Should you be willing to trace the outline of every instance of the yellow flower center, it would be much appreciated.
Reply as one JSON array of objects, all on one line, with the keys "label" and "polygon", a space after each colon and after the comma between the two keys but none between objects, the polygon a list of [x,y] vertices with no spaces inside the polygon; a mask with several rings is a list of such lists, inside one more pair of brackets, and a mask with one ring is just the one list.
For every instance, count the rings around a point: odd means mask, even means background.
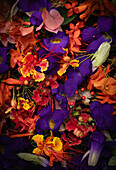
[{"label": "yellow flower center", "polygon": [[55,44],[57,44],[61,42],[63,40],[59,38],[60,39],[54,38],[56,39],[51,39],[50,41]]},{"label": "yellow flower center", "polygon": [[4,57],[0,56],[0,65],[3,61],[3,58]]},{"label": "yellow flower center", "polygon": [[53,119],[50,119],[49,123],[50,129],[54,129],[55,123],[54,124]]}]

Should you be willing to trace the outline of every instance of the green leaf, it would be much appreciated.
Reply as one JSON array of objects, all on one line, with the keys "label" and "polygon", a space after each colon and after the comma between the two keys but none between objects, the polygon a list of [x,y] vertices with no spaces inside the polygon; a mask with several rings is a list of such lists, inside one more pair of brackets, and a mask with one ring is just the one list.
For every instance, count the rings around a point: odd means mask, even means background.
[{"label": "green leaf", "polygon": [[59,11],[61,12],[61,16],[64,17],[64,23],[63,21],[62,25],[65,25],[71,22],[77,15],[78,14],[74,14],[70,17],[67,16],[67,14],[68,10],[64,7],[58,7]]},{"label": "green leaf", "polygon": [[111,166],[116,166],[116,156],[112,156],[109,161],[108,165]]},{"label": "green leaf", "polygon": [[112,147],[112,155],[115,156],[116,156],[116,147]]},{"label": "green leaf", "polygon": [[49,167],[48,166],[49,161],[45,158],[44,157],[29,153],[21,153],[17,154],[20,158],[25,160],[26,161],[32,162],[33,164],[38,165],[39,164],[45,167]]}]

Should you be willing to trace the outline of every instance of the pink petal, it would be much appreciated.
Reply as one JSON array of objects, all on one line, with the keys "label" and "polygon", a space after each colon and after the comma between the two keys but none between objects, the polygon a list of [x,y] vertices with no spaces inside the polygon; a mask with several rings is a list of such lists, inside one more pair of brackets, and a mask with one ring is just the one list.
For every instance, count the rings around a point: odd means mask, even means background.
[{"label": "pink petal", "polygon": [[57,10],[53,9],[49,12],[49,14],[47,10],[43,11],[42,16],[45,26],[49,29],[54,30],[56,29],[63,23],[64,19]]},{"label": "pink petal", "polygon": [[43,21],[42,24],[36,28],[36,31],[39,31],[42,27],[44,25]]},{"label": "pink petal", "polygon": [[20,27],[19,30],[21,31],[21,35],[24,36],[28,34],[32,33],[32,32],[34,28],[34,26],[32,26],[27,28],[23,27]]},{"label": "pink petal", "polygon": [[57,34],[61,27],[61,26],[56,29],[53,30],[48,28],[49,27],[44,26],[46,27],[44,28],[50,32],[56,33]]}]

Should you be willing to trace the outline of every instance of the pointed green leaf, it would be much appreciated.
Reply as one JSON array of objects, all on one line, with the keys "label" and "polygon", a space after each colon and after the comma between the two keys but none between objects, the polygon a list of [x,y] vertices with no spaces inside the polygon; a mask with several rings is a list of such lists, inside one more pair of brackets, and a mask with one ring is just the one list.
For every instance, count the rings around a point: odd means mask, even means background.
[{"label": "pointed green leaf", "polygon": [[32,162],[33,164],[38,165],[39,164],[45,167],[49,167],[48,166],[49,161],[45,158],[44,157],[29,153],[21,153],[17,154],[20,158],[25,160],[26,161]]},{"label": "pointed green leaf", "polygon": [[111,166],[116,166],[116,156],[112,156],[109,161],[108,165]]},{"label": "pointed green leaf", "polygon": [[58,7],[59,11],[61,12],[61,16],[64,17],[64,23],[63,21],[62,25],[65,25],[71,22],[77,15],[78,14],[73,14],[72,16],[68,17],[67,14],[68,10],[64,7]]}]

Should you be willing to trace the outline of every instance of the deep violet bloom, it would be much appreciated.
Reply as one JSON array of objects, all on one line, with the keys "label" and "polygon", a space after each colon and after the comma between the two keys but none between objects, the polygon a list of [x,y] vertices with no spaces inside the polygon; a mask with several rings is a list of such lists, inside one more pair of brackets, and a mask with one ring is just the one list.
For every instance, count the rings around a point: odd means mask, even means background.
[{"label": "deep violet bloom", "polygon": [[43,21],[42,16],[42,12],[38,11],[35,11],[31,16],[30,21],[32,25],[37,25],[37,26],[41,25]]},{"label": "deep violet bloom", "polygon": [[[91,76],[92,70],[92,64],[90,59],[88,59],[86,60],[86,57],[82,57],[84,58],[80,58],[79,61],[80,63],[82,60],[85,60],[86,61],[82,62],[79,66],[80,67],[75,68],[75,69],[71,67],[70,66],[67,70],[67,75],[68,79],[64,84],[64,90],[68,97],[69,97],[73,96],[75,92],[77,89],[77,85],[79,86],[90,74]],[[78,57],[80,57],[79,55]]]},{"label": "deep violet bloom", "polygon": [[58,129],[63,121],[63,120],[67,118],[69,112],[67,110],[57,109],[52,112],[52,107],[53,106],[49,105],[47,107],[40,110],[37,114],[38,115],[40,115],[40,119],[37,120],[35,128],[38,134],[42,134],[46,129],[49,129],[54,131],[58,130]]},{"label": "deep violet bloom", "polygon": [[0,74],[2,74],[6,72],[9,68],[10,67],[6,64],[7,60],[7,48],[1,47],[0,48]]},{"label": "deep violet bloom", "polygon": [[99,158],[98,163],[94,166],[89,166],[88,163],[88,157],[84,158],[83,162],[82,159],[83,155],[73,158],[72,163],[72,168],[71,166],[72,170],[74,168],[76,170],[102,170],[107,167],[108,170],[115,170],[114,166],[110,166],[109,168],[108,163],[108,162],[111,157],[111,148],[107,145],[105,143],[102,145],[106,145],[104,146]]},{"label": "deep violet bloom", "polygon": [[[112,38],[113,43],[115,40],[115,38],[113,36],[114,20],[112,17],[106,16],[102,16],[98,18],[98,22],[97,23],[98,29],[97,29],[93,27],[89,27],[84,29],[82,33],[82,38],[84,42],[90,42],[90,43],[87,48],[87,52],[89,53],[93,53],[96,52],[99,47],[102,43],[106,41],[109,42],[112,40],[110,39]],[[110,35],[108,36],[109,35],[104,34],[107,32]],[[110,37],[108,37],[111,36],[111,38]]]},{"label": "deep violet bloom", "polygon": [[[38,52],[39,56],[41,59],[48,55],[48,57],[46,57],[46,58],[49,63],[49,65],[46,71],[43,72],[47,75],[51,74],[49,75],[51,75],[55,74],[58,70],[60,68],[60,64],[57,62],[61,59],[58,57],[56,56],[58,55],[52,54],[49,55],[49,52],[43,48],[41,48]],[[39,73],[40,72],[40,68],[39,67],[36,69]]]},{"label": "deep violet bloom", "polygon": [[5,169],[15,169],[16,166],[21,168],[22,169],[26,169],[24,168],[28,167],[29,163],[21,159],[17,156],[17,153],[22,152],[27,148],[29,144],[27,140],[23,138],[15,138],[11,139],[9,136],[5,135],[4,136],[0,136],[0,144],[2,148],[3,146],[4,152],[2,153],[0,153],[0,166],[4,168]]},{"label": "deep violet bloom", "polygon": [[106,138],[102,132],[100,131],[95,131],[94,133],[93,131],[91,145],[89,157],[88,161],[88,165],[91,166],[95,166],[97,163],[101,152],[104,146]]},{"label": "deep violet bloom", "polygon": [[18,8],[21,8],[23,12],[38,11],[44,7],[46,7],[48,10],[52,5],[50,2],[50,0],[19,0],[18,6],[20,7]]},{"label": "deep violet bloom", "polygon": [[45,45],[48,49],[49,51],[53,51],[53,53],[64,53],[66,52],[62,49],[64,48],[68,45],[69,41],[69,36],[67,35],[63,32],[59,31],[58,33],[53,35],[52,37],[47,39],[43,39],[43,41]]},{"label": "deep violet bloom", "polygon": [[95,122],[98,127],[99,128],[105,130],[110,130],[115,131],[116,129],[116,125],[115,127],[116,121],[116,116],[110,115],[113,113],[114,109],[115,108],[111,105],[106,103],[105,104],[101,104],[99,101],[96,101],[92,102],[90,107],[92,115],[92,118],[93,116]]}]

